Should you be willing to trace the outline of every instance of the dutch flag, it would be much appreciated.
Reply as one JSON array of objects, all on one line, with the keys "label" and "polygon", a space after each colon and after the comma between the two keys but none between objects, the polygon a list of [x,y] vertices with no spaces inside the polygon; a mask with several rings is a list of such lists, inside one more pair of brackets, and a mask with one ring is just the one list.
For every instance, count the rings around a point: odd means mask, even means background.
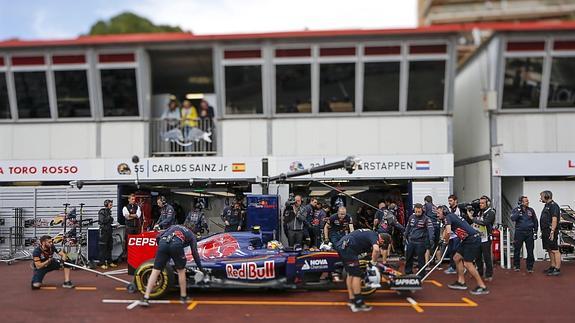
[{"label": "dutch flag", "polygon": [[416,161],[416,170],[430,170],[430,162],[428,161]]}]

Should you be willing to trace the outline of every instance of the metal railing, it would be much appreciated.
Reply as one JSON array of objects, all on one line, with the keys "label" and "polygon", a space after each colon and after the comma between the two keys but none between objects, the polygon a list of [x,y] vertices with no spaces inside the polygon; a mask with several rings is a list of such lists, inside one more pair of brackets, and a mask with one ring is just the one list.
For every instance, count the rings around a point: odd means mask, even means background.
[{"label": "metal railing", "polygon": [[174,120],[154,119],[150,121],[150,142],[151,146],[150,152],[152,156],[183,156],[187,155],[200,156],[211,156],[216,154],[217,150],[215,128],[215,123],[213,119],[204,118],[206,119],[198,119],[184,123],[180,120]]}]

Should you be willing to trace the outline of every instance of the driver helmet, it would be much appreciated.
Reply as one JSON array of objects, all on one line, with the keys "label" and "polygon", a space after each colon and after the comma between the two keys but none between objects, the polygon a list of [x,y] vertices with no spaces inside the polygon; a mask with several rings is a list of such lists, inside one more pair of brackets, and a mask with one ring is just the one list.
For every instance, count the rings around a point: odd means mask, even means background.
[{"label": "driver helmet", "polygon": [[267,243],[267,249],[270,250],[276,250],[283,249],[283,247],[282,243],[276,240],[272,240]]}]

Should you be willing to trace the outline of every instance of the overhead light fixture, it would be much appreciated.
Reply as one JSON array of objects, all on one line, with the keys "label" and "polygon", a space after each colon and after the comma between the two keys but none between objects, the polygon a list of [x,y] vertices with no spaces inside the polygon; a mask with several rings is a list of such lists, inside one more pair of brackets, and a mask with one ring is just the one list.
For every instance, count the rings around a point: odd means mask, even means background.
[{"label": "overhead light fixture", "polygon": [[185,97],[190,100],[197,99],[202,99],[204,98],[204,94],[202,93],[187,93]]},{"label": "overhead light fixture", "polygon": [[235,197],[235,194],[227,192],[219,191],[208,191],[208,194],[217,195],[215,196],[230,197]]},{"label": "overhead light fixture", "polygon": [[323,196],[331,192],[331,190],[312,190],[309,196]]},{"label": "overhead light fixture", "polygon": [[197,197],[213,197],[213,195],[210,195],[205,193],[201,193],[190,191],[174,191],[171,193],[179,195],[185,195]]}]

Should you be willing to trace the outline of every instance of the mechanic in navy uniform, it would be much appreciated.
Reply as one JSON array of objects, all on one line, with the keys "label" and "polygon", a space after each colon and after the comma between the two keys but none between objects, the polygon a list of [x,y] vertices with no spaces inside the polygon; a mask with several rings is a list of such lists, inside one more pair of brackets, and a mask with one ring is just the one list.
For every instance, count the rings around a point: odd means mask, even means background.
[{"label": "mechanic in navy uniform", "polygon": [[174,263],[174,267],[178,274],[178,283],[180,287],[180,299],[182,303],[188,303],[187,290],[186,267],[187,259],[183,248],[190,246],[192,254],[198,270],[203,273],[203,269],[197,247],[196,235],[186,226],[190,224],[185,222],[185,225],[172,225],[165,231],[159,234],[157,238],[158,244],[158,248],[156,253],[152,272],[148,280],[143,300],[139,305],[149,306],[149,300],[150,294],[157,281],[159,275],[171,258]]},{"label": "mechanic in navy uniform", "polygon": [[[433,246],[437,246],[439,242],[440,236],[440,223],[437,218],[436,211],[436,207],[433,203],[432,196],[428,195],[424,197],[424,202],[423,207],[424,215],[428,217],[432,221],[434,232]],[[435,250],[431,248],[430,244],[426,253],[426,262],[429,261],[430,257],[436,257],[436,261],[439,261],[440,257],[441,257],[439,249],[435,255],[430,254]]]},{"label": "mechanic in navy uniform", "polygon": [[547,190],[540,193],[540,201],[545,204],[541,213],[540,222],[541,236],[543,248],[548,252],[550,259],[550,267],[544,271],[548,276],[556,276],[560,275],[561,257],[558,246],[558,229],[560,218],[560,209],[557,203],[553,201],[553,193]]},{"label": "mechanic in navy uniform", "polygon": [[311,222],[311,227],[313,231],[313,235],[314,239],[312,242],[312,246],[319,248],[323,240],[322,237],[323,233],[322,230],[326,223],[329,218],[328,217],[320,202],[316,202],[313,215]]},{"label": "mechanic in navy uniform", "polygon": [[374,230],[379,233],[382,234],[384,241],[381,252],[382,256],[382,261],[385,265],[387,262],[387,258],[391,248],[393,230],[395,229],[402,233],[405,232],[405,229],[397,220],[394,213],[387,208],[386,203],[380,201],[379,205],[379,209],[376,214],[374,221]]},{"label": "mechanic in navy uniform", "polygon": [[205,215],[202,209],[203,208],[203,204],[199,202],[191,205],[191,209],[188,213],[184,222],[189,224],[189,228],[198,236],[202,234],[204,230],[208,230],[208,225],[205,218]]},{"label": "mechanic in navy uniform", "polygon": [[[58,270],[64,265],[64,282],[62,285],[63,288],[73,288],[75,287],[70,280],[70,268],[62,263],[67,260],[67,256],[63,251],[59,251],[53,244],[52,237],[45,235],[40,237],[39,244],[32,252],[33,264],[33,275],[31,285],[32,289],[41,289],[43,279],[48,272]],[[54,258],[54,254],[58,254],[61,258],[60,260]]]},{"label": "mechanic in navy uniform", "polygon": [[160,195],[157,199],[157,203],[160,210],[160,216],[157,223],[154,227],[155,230],[163,229],[167,229],[172,225],[176,224],[176,220],[174,208],[169,204],[164,196]]},{"label": "mechanic in navy uniform", "polygon": [[458,277],[456,282],[448,285],[449,289],[463,290],[467,290],[467,286],[465,282],[465,276],[464,268],[475,279],[478,286],[470,293],[477,295],[490,294],[488,290],[473,262],[479,254],[481,246],[481,242],[480,233],[469,224],[453,213],[449,213],[448,208],[440,205],[437,209],[438,220],[445,220],[445,228],[443,234],[443,238],[445,242],[449,242],[449,237],[452,232],[456,234],[461,241],[453,257],[457,267],[457,273]]},{"label": "mechanic in navy uniform", "polygon": [[112,226],[113,222],[112,211],[113,201],[108,199],[104,201],[104,208],[100,209],[98,213],[99,235],[98,247],[99,251],[99,263],[101,269],[105,270],[109,267],[114,268],[118,266],[112,262],[113,236]]},{"label": "mechanic in navy uniform", "polygon": [[309,247],[314,246],[316,241],[316,236],[314,226],[313,224],[314,220],[314,216],[315,210],[317,206],[317,198],[312,197],[307,205],[303,206],[300,210],[305,217],[306,221],[306,226],[307,232],[304,232],[305,240],[305,244]]},{"label": "mechanic in navy uniform", "polygon": [[420,271],[425,265],[425,253],[429,246],[433,249],[434,239],[434,227],[431,219],[423,214],[423,206],[419,203],[414,204],[414,213],[408,220],[405,230],[405,240],[407,245],[406,252],[405,274],[413,274],[413,262],[416,255],[418,259],[418,267]]},{"label": "mechanic in navy uniform", "polygon": [[232,232],[241,231],[243,223],[245,219],[245,212],[243,209],[241,201],[236,200],[232,208],[225,212],[224,214],[225,232]]},{"label": "mechanic in navy uniform", "polygon": [[[448,268],[443,272],[446,274],[456,274],[457,272],[455,263],[453,259],[453,255],[454,255],[457,249],[460,242],[456,234],[452,232],[450,236],[447,248],[448,248],[446,255],[450,258],[450,264]],[[448,198],[448,206],[446,210],[444,210],[448,213],[452,213],[459,217],[465,221],[465,220],[462,216],[461,210],[458,204],[458,197],[452,193]],[[445,223],[445,220],[441,221]]]},{"label": "mechanic in navy uniform", "polygon": [[514,246],[514,271],[520,271],[520,262],[521,258],[520,254],[524,243],[527,250],[527,255],[526,264],[528,273],[532,273],[535,260],[534,255],[534,239],[536,239],[539,225],[535,211],[529,207],[529,200],[527,196],[521,196],[518,201],[519,206],[512,210],[511,220],[515,223]]},{"label": "mechanic in navy uniform", "polygon": [[349,299],[348,305],[353,312],[366,311],[371,310],[371,307],[366,305],[361,294],[361,284],[364,274],[363,270],[360,268],[359,255],[365,253],[371,253],[371,264],[375,265],[380,255],[380,246],[384,244],[383,235],[368,229],[358,229],[342,237],[335,245],[335,247],[344,264],[344,267],[348,275],[346,279],[346,283]]},{"label": "mechanic in navy uniform", "polygon": [[349,233],[354,231],[353,223],[351,217],[347,213],[346,207],[340,206],[337,211],[337,214],[332,215],[329,219],[324,228],[324,241],[330,242],[334,245],[344,236]]}]

